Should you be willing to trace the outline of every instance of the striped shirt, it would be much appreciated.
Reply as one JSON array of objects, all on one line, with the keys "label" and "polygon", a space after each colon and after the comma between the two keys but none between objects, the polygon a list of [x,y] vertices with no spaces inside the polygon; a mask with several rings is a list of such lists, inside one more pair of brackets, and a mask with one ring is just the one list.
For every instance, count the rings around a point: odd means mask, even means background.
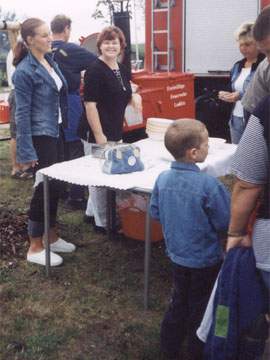
[{"label": "striped shirt", "polygon": [[[258,184],[262,185],[267,183],[269,172],[269,162],[266,142],[263,133],[264,129],[260,121],[256,116],[252,115],[249,120],[248,124],[239,144],[232,163],[232,172],[241,180],[254,184]],[[270,219],[266,219],[258,218],[255,223],[252,236],[254,252],[255,254],[257,267],[263,270],[270,271]]]}]

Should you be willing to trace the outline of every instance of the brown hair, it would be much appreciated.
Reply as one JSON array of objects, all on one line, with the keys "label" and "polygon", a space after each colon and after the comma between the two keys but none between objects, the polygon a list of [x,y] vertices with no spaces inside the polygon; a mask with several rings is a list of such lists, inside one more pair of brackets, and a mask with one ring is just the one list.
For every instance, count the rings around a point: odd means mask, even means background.
[{"label": "brown hair", "polygon": [[168,128],[165,134],[165,146],[172,155],[176,160],[182,159],[186,156],[186,151],[193,148],[199,148],[202,142],[202,135],[206,130],[205,125],[201,122],[197,120],[185,118],[183,119],[175,120]]},{"label": "brown hair", "polygon": [[21,24],[21,30],[20,28],[21,36],[23,41],[18,41],[14,49],[14,55],[13,64],[14,66],[18,65],[21,60],[26,56],[28,52],[27,41],[27,37],[29,36],[33,37],[36,33],[35,32],[38,27],[39,27],[46,23],[42,20],[38,18],[30,18],[26,20]]},{"label": "brown hair", "polygon": [[66,27],[70,28],[71,26],[71,19],[68,17],[62,14],[58,14],[60,15],[56,15],[52,20],[50,24],[50,26],[52,33],[57,34],[58,34],[62,33],[65,29]]},{"label": "brown hair", "polygon": [[124,35],[121,29],[115,26],[109,26],[105,28],[104,28],[97,38],[97,47],[100,54],[101,54],[100,48],[103,41],[108,40],[113,40],[118,38],[120,42],[121,51],[123,51],[125,49],[126,45],[126,40]]},{"label": "brown hair", "polygon": [[266,39],[270,34],[270,6],[268,6],[264,8],[258,16],[254,25],[253,30],[253,36],[256,41],[262,41]]}]

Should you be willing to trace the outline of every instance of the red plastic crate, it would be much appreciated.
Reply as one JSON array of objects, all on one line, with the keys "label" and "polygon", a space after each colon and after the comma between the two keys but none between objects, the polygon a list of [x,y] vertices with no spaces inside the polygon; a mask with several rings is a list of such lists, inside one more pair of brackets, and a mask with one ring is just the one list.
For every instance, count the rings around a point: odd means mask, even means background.
[{"label": "red plastic crate", "polygon": [[0,123],[9,123],[10,119],[9,118],[10,114],[9,113],[9,105],[7,101],[0,101]]}]

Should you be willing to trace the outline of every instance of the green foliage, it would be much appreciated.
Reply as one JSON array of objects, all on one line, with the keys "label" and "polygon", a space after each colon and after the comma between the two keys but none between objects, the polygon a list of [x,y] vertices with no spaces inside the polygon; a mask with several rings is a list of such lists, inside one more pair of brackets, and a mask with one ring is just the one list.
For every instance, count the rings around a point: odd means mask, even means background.
[{"label": "green foliage", "polygon": [[[7,33],[6,31],[0,31],[0,62],[1,60],[1,59],[6,58],[5,54],[8,52],[10,47],[9,44]],[[7,11],[8,12],[3,11],[1,7],[0,8],[0,19],[3,20],[10,21],[14,21],[16,20],[16,16],[15,12]]]},{"label": "green foliage", "polygon": [[[0,86],[4,81],[6,84],[6,59],[10,46],[7,31],[0,31]],[[0,19],[3,20],[10,21],[14,21],[16,20],[16,16],[15,12],[7,11],[8,12],[3,11],[1,7],[0,8]]]},{"label": "green foliage", "polygon": [[[116,12],[125,11],[129,11],[132,17],[131,0],[125,0],[121,1],[117,0],[99,0],[97,3],[96,8],[92,16],[95,19],[104,19],[106,23],[107,22],[113,23],[113,13]],[[132,0],[135,1],[136,8],[144,9],[144,0]]]}]

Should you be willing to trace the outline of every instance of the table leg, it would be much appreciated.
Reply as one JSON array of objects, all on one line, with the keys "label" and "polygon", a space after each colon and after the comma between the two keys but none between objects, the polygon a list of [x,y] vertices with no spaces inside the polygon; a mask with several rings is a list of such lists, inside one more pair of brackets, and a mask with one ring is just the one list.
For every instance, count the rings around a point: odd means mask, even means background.
[{"label": "table leg", "polygon": [[45,244],[46,262],[46,276],[50,276],[50,255],[49,236],[49,225],[50,221],[49,208],[49,180],[48,176],[44,175],[43,176],[43,180],[44,200],[44,240]]},{"label": "table leg", "polygon": [[144,269],[144,309],[146,310],[148,309],[149,291],[149,275],[150,265],[151,245],[151,221],[149,209],[150,200],[150,196],[147,196],[147,206],[145,226],[145,248]]},{"label": "table leg", "polygon": [[107,189],[107,235],[109,240],[112,240],[113,238],[113,231],[115,230],[116,212],[116,197],[115,190],[109,189]]}]

